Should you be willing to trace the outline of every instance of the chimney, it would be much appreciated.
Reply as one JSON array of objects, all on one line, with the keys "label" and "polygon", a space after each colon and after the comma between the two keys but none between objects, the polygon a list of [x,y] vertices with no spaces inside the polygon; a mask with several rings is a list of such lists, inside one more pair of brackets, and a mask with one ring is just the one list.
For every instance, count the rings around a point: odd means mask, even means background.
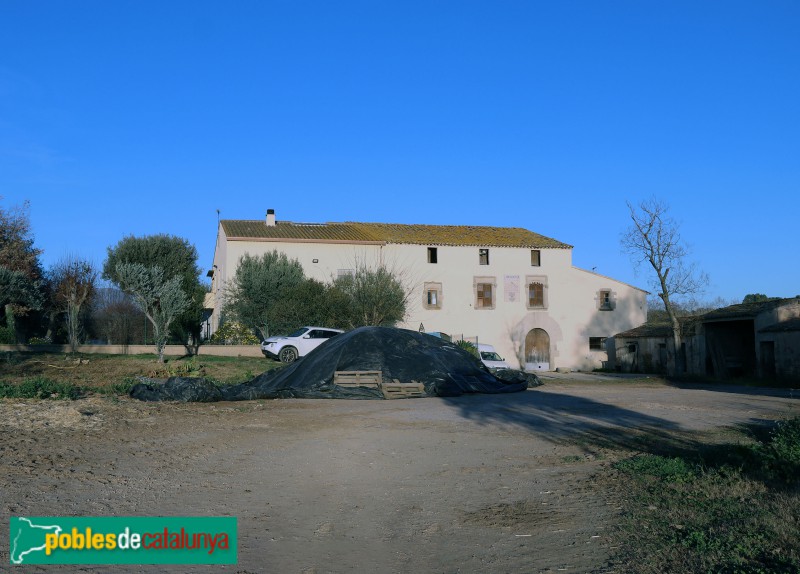
[{"label": "chimney", "polygon": [[267,210],[266,219],[266,225],[269,226],[275,226],[276,222],[275,217],[275,213],[274,209],[269,209]]}]

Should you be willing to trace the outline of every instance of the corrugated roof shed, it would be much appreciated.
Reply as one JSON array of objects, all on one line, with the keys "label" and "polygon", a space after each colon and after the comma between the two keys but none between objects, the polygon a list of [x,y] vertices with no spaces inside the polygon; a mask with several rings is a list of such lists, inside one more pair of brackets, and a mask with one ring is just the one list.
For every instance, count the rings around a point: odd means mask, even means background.
[{"label": "corrugated roof shed", "polygon": [[229,240],[269,240],[337,242],[364,242],[450,246],[473,246],[569,249],[573,246],[522,228],[506,227],[368,223],[354,222],[316,224],[279,221],[273,226],[269,226],[262,220],[222,220],[221,225]]}]

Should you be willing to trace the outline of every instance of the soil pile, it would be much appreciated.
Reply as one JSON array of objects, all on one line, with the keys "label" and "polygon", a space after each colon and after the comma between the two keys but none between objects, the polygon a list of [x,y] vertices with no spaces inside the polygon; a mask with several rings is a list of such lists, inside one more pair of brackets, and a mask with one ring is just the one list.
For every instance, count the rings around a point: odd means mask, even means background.
[{"label": "soil pile", "polygon": [[164,385],[138,384],[131,391],[131,396],[147,401],[168,400],[191,401],[244,400],[282,398],[323,398],[384,399],[381,389],[364,387],[343,387],[333,383],[336,371],[380,371],[383,383],[423,383],[425,396],[457,396],[467,393],[500,393],[517,392],[539,384],[536,376],[518,371],[505,372],[500,379],[487,370],[477,358],[453,344],[432,336],[408,330],[384,327],[363,327],[334,337],[298,361],[284,368],[267,372],[247,382],[229,387],[217,388],[203,379],[171,378]]}]

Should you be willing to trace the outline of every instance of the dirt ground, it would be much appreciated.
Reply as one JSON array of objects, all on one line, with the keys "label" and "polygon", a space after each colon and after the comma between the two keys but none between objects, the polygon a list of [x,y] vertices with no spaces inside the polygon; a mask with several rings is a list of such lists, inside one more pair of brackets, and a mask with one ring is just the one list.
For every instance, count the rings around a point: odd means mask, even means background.
[{"label": "dirt ground", "polygon": [[[679,388],[658,383],[633,383],[601,377],[552,376],[540,387],[523,393],[388,401],[285,400],[205,404],[156,404],[100,395],[76,401],[0,400],[0,565],[9,568],[8,516],[227,515],[238,517],[239,563],[235,566],[176,566],[174,572],[605,572],[614,543],[609,531],[619,513],[613,488],[599,478],[616,457],[663,441],[688,447],[726,427],[765,422],[800,413],[800,392],[735,387]],[[159,572],[170,568],[139,566],[114,571]],[[24,572],[58,571],[57,567],[27,567]],[[109,567],[84,567],[81,572],[107,571]]]}]

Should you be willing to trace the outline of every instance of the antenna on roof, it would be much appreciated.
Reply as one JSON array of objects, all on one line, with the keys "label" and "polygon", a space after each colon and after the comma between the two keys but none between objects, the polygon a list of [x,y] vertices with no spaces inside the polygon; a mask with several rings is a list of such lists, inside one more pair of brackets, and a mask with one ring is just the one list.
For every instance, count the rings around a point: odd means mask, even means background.
[{"label": "antenna on roof", "polygon": [[219,226],[220,218],[220,212],[221,210],[219,208],[217,209],[216,210],[218,222],[218,226]]}]

